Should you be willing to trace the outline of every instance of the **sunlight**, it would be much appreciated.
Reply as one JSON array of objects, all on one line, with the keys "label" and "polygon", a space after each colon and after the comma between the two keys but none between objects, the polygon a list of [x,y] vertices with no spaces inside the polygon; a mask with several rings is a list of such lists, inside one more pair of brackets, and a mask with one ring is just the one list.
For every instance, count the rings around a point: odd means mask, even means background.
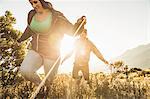
[{"label": "sunlight", "polygon": [[[74,43],[75,39],[73,37],[65,35],[61,43],[61,47],[60,50],[61,54],[61,58],[64,58],[66,54],[72,51],[74,47]],[[73,61],[72,57],[71,57],[65,61],[59,68],[58,73],[67,73],[71,72],[73,67],[72,68],[73,64],[72,65]]]},{"label": "sunlight", "polygon": [[[60,50],[61,54],[61,58],[62,58],[68,53],[73,50],[73,45],[74,41],[73,37],[65,35],[61,43],[61,47]],[[59,67],[58,73],[68,73],[72,71],[71,69],[73,68],[69,65],[72,65],[69,63],[73,63],[71,62],[74,61],[69,59],[65,61],[62,65],[62,66]],[[39,75],[43,75],[44,73],[44,67],[42,66],[36,73]]]},{"label": "sunlight", "polygon": [[[73,37],[65,35],[61,43],[61,46],[60,50],[61,54],[61,58],[64,58],[66,54],[72,51],[74,47],[74,45],[75,39]],[[108,71],[108,70],[107,66],[102,66],[104,65],[103,62],[102,62],[93,54],[92,53],[89,63],[90,72],[95,72],[104,71]],[[72,72],[74,59],[74,55],[71,56],[71,57],[67,59],[64,63],[59,66],[58,72],[59,74],[64,73],[68,73]],[[43,66],[36,72],[40,75],[44,74],[44,70]],[[85,53],[84,49],[82,49],[81,52],[82,55],[86,54]]]},{"label": "sunlight", "polygon": [[73,48],[74,38],[70,36],[65,35],[61,43],[61,48],[60,49],[61,53],[61,57],[65,56],[65,55],[73,50]]}]

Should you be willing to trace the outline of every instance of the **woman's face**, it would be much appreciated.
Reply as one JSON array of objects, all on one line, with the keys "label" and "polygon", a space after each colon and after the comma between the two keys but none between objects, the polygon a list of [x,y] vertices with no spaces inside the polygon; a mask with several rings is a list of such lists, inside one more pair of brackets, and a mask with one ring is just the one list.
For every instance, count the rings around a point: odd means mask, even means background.
[{"label": "woman's face", "polygon": [[29,0],[29,1],[34,9],[36,10],[34,11],[40,12],[42,9],[43,11],[43,7],[40,1],[38,0]]}]

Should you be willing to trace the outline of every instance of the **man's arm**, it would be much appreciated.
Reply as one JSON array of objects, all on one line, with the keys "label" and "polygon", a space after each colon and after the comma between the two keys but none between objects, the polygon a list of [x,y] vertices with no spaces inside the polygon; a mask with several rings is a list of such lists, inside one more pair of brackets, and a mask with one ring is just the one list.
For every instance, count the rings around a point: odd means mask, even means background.
[{"label": "man's arm", "polygon": [[109,64],[108,61],[106,61],[101,53],[97,48],[92,42],[90,42],[91,44],[92,50],[95,55],[106,64]]}]

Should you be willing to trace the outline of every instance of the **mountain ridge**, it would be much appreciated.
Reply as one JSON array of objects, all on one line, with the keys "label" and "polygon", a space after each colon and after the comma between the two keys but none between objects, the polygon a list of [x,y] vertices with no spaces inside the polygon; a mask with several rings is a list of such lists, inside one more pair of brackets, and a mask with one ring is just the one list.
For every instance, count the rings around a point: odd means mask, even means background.
[{"label": "mountain ridge", "polygon": [[121,55],[114,59],[112,60],[114,61],[121,60],[127,65],[131,68],[135,67],[144,69],[146,68],[150,68],[150,43],[148,44],[140,45],[134,48],[130,49],[126,51]]}]

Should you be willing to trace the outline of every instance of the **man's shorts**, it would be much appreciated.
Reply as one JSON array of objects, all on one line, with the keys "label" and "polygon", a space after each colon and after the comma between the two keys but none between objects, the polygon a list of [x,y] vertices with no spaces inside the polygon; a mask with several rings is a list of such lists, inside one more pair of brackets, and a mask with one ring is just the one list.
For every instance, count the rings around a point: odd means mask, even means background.
[{"label": "man's shorts", "polygon": [[89,66],[88,65],[84,66],[79,66],[78,64],[74,64],[72,75],[74,79],[78,79],[79,77],[78,73],[81,69],[82,74],[83,72],[84,79],[88,81],[89,79]]}]

